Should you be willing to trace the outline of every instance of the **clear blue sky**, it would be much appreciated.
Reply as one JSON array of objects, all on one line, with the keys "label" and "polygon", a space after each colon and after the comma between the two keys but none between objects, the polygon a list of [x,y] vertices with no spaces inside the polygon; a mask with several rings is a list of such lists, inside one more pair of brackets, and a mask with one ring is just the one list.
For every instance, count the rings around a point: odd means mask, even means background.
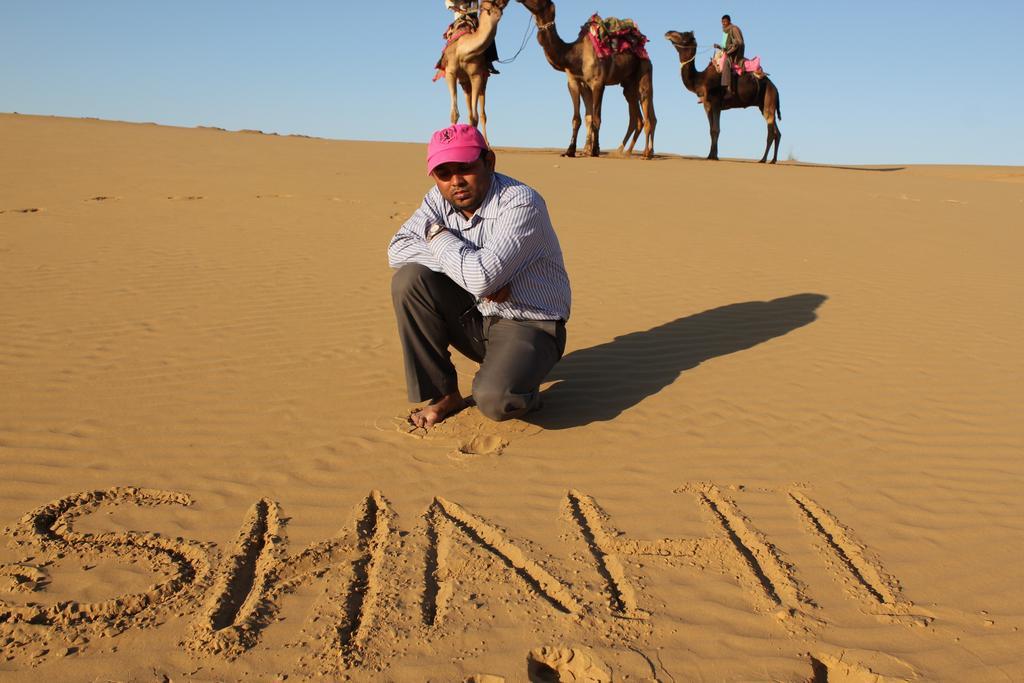
[{"label": "clear blue sky", "polygon": [[[267,2],[118,0],[0,0],[0,111],[257,129],[346,139],[424,141],[432,130],[447,124],[448,96],[444,82],[431,83],[432,67],[442,46],[440,35],[450,18],[441,0]],[[675,51],[662,36],[666,30],[694,30],[702,47],[718,40],[720,15],[728,12],[745,33],[749,55],[759,55],[781,91],[783,136],[780,157],[828,163],[1024,163],[1024,89],[1018,67],[1024,12],[1022,0],[986,2],[818,2],[559,0],[558,25],[563,38],[572,38],[590,13],[633,17],[650,39],[649,49],[654,63],[658,151],[696,155],[707,154],[707,122],[693,95],[682,90]],[[489,135],[494,145],[564,147],[568,141],[570,109],[564,75],[551,69],[532,35],[524,53],[489,83]],[[759,158],[765,126],[755,109],[723,113],[722,155]],[[498,45],[503,59],[515,53],[530,22],[529,12],[513,0],[499,26]],[[614,148],[625,129],[625,106],[618,87],[606,91],[603,147]]]}]

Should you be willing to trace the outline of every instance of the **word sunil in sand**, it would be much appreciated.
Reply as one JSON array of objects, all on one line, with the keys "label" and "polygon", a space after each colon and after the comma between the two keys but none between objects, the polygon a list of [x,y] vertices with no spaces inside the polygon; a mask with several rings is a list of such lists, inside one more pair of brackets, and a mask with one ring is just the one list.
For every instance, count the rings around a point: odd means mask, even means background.
[{"label": "word sunil in sand", "polygon": [[[186,493],[128,487],[77,493],[34,509],[5,531],[23,561],[0,566],[0,578],[9,593],[24,592],[26,599],[16,604],[0,601],[0,634],[8,660],[15,659],[18,644],[39,643],[41,635],[73,644],[60,654],[80,654],[88,649],[91,635],[113,635],[132,628],[160,626],[170,615],[192,615],[184,647],[232,660],[258,643],[265,628],[278,618],[283,596],[302,586],[321,582],[320,611],[303,625],[312,640],[323,641],[322,651],[309,655],[330,669],[370,666],[384,655],[374,636],[403,629],[409,637],[429,640],[443,623],[461,618],[456,592],[469,594],[496,580],[516,587],[517,608],[524,617],[561,628],[569,621],[586,624],[600,633],[619,627],[624,639],[642,639],[651,613],[645,606],[641,562],[669,562],[732,577],[748,597],[753,611],[773,616],[792,635],[808,634],[825,624],[794,567],[729,497],[749,489],[689,483],[674,492],[693,497],[714,531],[707,537],[638,540],[619,532],[593,497],[569,489],[562,507],[566,543],[579,545],[583,565],[573,582],[564,577],[574,572],[534,559],[539,550],[454,502],[436,496],[412,532],[402,530],[384,495],[374,490],[357,506],[353,523],[334,536],[289,553],[281,507],[265,498],[250,507],[233,548],[222,554],[214,544],[146,532],[85,532],[74,529],[79,520],[111,506],[190,506],[194,500]],[[886,620],[917,625],[931,621],[929,617],[911,613],[911,603],[902,597],[899,585],[846,526],[799,487],[769,491],[799,519],[831,571],[864,610]],[[145,590],[91,603],[70,600],[43,604],[30,598],[45,592],[51,580],[48,570],[71,558],[92,562],[106,558],[146,566],[161,579]],[[454,552],[481,551],[499,568],[475,573],[455,570]],[[596,576],[601,593],[584,590]]]}]

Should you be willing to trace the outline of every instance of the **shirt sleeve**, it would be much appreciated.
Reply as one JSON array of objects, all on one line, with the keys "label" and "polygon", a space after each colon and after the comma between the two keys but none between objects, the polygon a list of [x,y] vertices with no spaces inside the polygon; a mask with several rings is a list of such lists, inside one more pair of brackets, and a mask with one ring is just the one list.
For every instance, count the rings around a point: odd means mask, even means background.
[{"label": "shirt sleeve", "polygon": [[490,239],[482,246],[478,248],[450,232],[442,232],[427,243],[427,247],[439,264],[442,271],[465,290],[478,297],[486,296],[495,292],[511,281],[525,267],[542,254],[544,229],[550,224],[546,210],[530,203],[501,208],[501,216],[495,219],[498,223]]},{"label": "shirt sleeve", "polygon": [[428,226],[435,223],[447,224],[433,205],[428,194],[421,205],[401,227],[391,240],[388,249],[388,256],[389,266],[393,268],[399,268],[406,264],[417,263],[439,272],[441,267],[438,261],[429,248],[425,237],[425,233]]}]

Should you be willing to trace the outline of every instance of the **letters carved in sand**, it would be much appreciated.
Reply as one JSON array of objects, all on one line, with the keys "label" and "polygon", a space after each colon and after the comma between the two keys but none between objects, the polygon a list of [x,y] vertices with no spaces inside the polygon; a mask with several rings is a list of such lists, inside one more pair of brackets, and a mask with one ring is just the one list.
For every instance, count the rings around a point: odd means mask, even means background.
[{"label": "letters carved in sand", "polygon": [[[87,656],[95,636],[109,636],[129,629],[158,627],[171,615],[190,618],[189,633],[181,644],[196,653],[230,660],[253,648],[278,614],[287,595],[301,586],[312,587],[322,596],[301,629],[314,648],[302,648],[295,664],[304,670],[325,673],[364,668],[379,669],[399,635],[426,640],[447,621],[459,619],[457,595],[490,578],[514,584],[529,617],[578,622],[602,631],[617,630],[623,642],[641,642],[649,629],[651,607],[645,599],[639,562],[674,561],[732,577],[747,597],[750,610],[776,618],[793,635],[806,635],[821,627],[823,618],[794,566],[741,509],[732,493],[743,488],[691,483],[675,491],[693,498],[708,521],[708,536],[643,540],[621,534],[593,497],[574,489],[565,493],[562,522],[569,543],[576,544],[591,576],[576,576],[479,514],[443,497],[434,497],[411,533],[403,528],[383,493],[373,490],[357,506],[353,523],[334,536],[297,551],[288,547],[280,505],[266,498],[252,505],[232,546],[220,550],[212,544],[148,532],[87,532],[76,530],[76,523],[99,510],[121,505],[190,506],[194,500],[186,493],[129,487],[77,493],[38,507],[4,531],[24,559],[0,567],[0,582],[25,599],[0,603],[0,637],[7,660],[34,664],[51,654]],[[812,539],[833,575],[866,612],[904,623],[920,623],[898,583],[844,525],[805,489],[790,488],[771,492]],[[97,602],[45,601],[51,567],[69,557],[84,563],[103,559],[145,566],[158,580],[144,590]],[[452,554],[467,546],[475,547],[503,570],[475,576],[455,567]],[[579,584],[596,577],[600,591],[583,591]]]}]

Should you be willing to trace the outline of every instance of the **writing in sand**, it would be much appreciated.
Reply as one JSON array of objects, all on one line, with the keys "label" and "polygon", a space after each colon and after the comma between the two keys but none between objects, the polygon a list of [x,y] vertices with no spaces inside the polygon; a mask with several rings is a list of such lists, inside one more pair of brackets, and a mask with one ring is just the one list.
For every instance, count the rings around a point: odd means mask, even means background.
[{"label": "writing in sand", "polygon": [[[571,571],[526,541],[455,502],[435,496],[411,530],[402,528],[387,498],[376,489],[356,504],[354,519],[334,536],[298,549],[289,549],[281,507],[274,500],[260,499],[248,510],[233,546],[222,550],[212,543],[142,531],[82,531],[83,518],[116,506],[190,506],[194,501],[187,493],[130,487],[74,493],[33,510],[4,531],[22,559],[0,567],[7,594],[24,599],[0,602],[0,635],[8,661],[18,659],[22,644],[69,643],[61,654],[81,656],[92,648],[94,637],[114,635],[129,629],[158,627],[173,615],[190,620],[183,646],[196,652],[232,660],[254,646],[279,615],[286,596],[300,588],[321,595],[299,628],[318,646],[302,652],[322,663],[321,670],[370,666],[404,637],[428,639],[446,623],[464,619],[461,596],[479,594],[489,582],[515,586],[510,599],[523,618],[543,623],[580,622],[606,633],[615,628],[623,641],[642,640],[649,631],[654,605],[645,594],[643,566],[658,562],[729,577],[752,611],[776,620],[795,636],[808,635],[825,622],[797,569],[735,502],[748,489],[702,483],[682,486],[674,492],[694,498],[710,532],[704,536],[643,540],[621,533],[592,496],[570,489],[564,495],[562,514],[566,543],[576,545],[585,570]],[[877,557],[804,487],[766,490],[777,505],[787,507],[850,598],[881,619],[913,624],[929,619],[913,613],[896,579],[885,572]],[[157,580],[145,589],[96,602],[69,599],[44,601],[56,569],[70,562],[85,566],[102,560],[137,565]],[[488,556],[490,564],[455,569],[455,556],[469,548]]]}]

